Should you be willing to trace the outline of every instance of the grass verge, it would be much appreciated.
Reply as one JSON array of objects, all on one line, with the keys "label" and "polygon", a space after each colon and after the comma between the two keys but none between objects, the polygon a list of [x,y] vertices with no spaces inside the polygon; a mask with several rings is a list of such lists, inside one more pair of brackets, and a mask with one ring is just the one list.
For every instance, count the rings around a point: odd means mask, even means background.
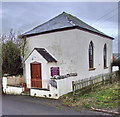
[{"label": "grass verge", "polygon": [[73,107],[86,108],[94,107],[97,108],[111,110],[111,109],[115,110],[113,109],[118,108],[119,105],[120,107],[119,103],[120,105],[119,101],[120,103],[119,88],[119,83],[117,82],[112,83],[114,84],[107,84],[103,86],[99,87],[96,88],[92,90],[92,91],[81,96],[76,96],[74,100],[72,93],[67,94],[61,97],[60,99],[62,100],[63,104],[64,105]]}]

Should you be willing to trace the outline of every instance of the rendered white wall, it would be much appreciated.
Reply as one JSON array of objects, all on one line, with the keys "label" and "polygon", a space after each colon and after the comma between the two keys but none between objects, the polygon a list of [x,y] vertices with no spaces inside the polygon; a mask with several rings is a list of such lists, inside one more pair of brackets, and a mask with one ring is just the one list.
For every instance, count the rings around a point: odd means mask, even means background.
[{"label": "rendered white wall", "polygon": [[[79,50],[78,56],[80,57],[80,62],[78,59],[78,66],[82,66],[80,67],[79,68],[78,73],[83,75],[80,75],[84,78],[85,77],[95,76],[99,74],[102,74],[110,72],[110,65],[112,58],[112,40],[96,35],[86,32],[78,30],[77,31],[77,35],[78,45],[82,48],[80,49]],[[88,68],[89,68],[88,49],[90,41],[92,41],[94,44],[94,66],[96,69],[92,71],[89,71]],[[109,68],[105,69],[104,70],[103,61],[103,49],[105,42],[107,45],[107,67]]]},{"label": "rendered white wall", "polygon": [[3,92],[7,94],[21,94],[24,90],[24,88],[23,87],[9,86],[7,84],[7,77],[3,77],[2,86],[3,84]]},{"label": "rendered white wall", "polygon": [[5,91],[6,94],[21,94],[24,90],[24,88],[22,87],[17,87],[11,86],[7,86],[6,90]]},{"label": "rendered white wall", "polygon": [[3,77],[2,81],[3,91],[4,92],[7,87],[7,77]]},{"label": "rendered white wall", "polygon": [[30,89],[30,92],[31,96],[42,97],[52,98],[57,99],[61,96],[70,92],[72,92],[72,81],[76,80],[75,79],[75,77],[70,77],[68,78],[55,80],[57,83],[57,88],[55,88],[50,85],[48,86],[50,86],[50,90],[48,91],[37,89]]},{"label": "rendered white wall", "polygon": [[[73,30],[65,31],[51,33],[47,34],[39,35],[27,38],[27,44],[29,48],[29,52],[31,52],[35,47],[38,48],[44,48],[57,59],[58,62],[56,66],[60,67],[60,71],[61,75],[64,75],[73,72],[78,73],[78,75],[76,78],[76,79],[80,79],[88,77],[93,76],[104,73],[106,73],[110,72],[110,64],[112,57],[112,40],[111,40],[107,38],[103,37],[87,32],[76,29]],[[97,68],[93,71],[89,71],[88,56],[88,49],[90,41],[93,41],[94,45],[94,62],[95,60],[94,67]],[[103,66],[103,47],[106,42],[107,46],[107,66],[109,67],[108,69],[104,69]],[[45,70],[50,72],[50,69],[46,68],[47,69]]]},{"label": "rendered white wall", "polygon": [[59,97],[70,92],[72,92],[72,81],[76,80],[75,79],[75,77],[68,77],[68,78],[57,80],[56,79],[57,84],[57,88],[59,96]]},{"label": "rendered white wall", "polygon": [[47,90],[34,89],[30,89],[30,95],[33,96],[40,97],[51,98],[58,99],[59,97],[58,89],[55,88],[50,85],[49,84],[50,90],[49,91]]}]

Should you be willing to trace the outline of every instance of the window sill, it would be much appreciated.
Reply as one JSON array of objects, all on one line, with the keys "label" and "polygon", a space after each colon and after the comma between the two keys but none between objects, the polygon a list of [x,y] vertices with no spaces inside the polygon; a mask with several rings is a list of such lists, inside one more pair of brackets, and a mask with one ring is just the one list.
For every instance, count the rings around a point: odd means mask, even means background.
[{"label": "window sill", "polygon": [[89,68],[89,71],[92,71],[96,69],[97,68]]},{"label": "window sill", "polygon": [[109,67],[104,67],[104,69],[107,69]]}]

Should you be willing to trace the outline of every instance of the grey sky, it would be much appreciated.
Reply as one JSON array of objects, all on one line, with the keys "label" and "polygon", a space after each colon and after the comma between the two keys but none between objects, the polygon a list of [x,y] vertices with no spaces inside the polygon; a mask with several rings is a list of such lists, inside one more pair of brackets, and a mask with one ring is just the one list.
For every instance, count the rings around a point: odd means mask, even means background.
[{"label": "grey sky", "polygon": [[[89,24],[93,24],[92,26],[105,33],[111,36],[116,38],[117,36],[118,23],[117,22],[118,17],[117,16],[118,11],[117,6],[118,8],[118,3],[116,2],[44,2],[3,2],[2,5],[2,33],[7,33],[11,28],[22,33],[29,30],[34,27],[40,24],[45,22],[63,12],[64,11],[73,15],[84,21]],[[117,51],[117,46],[115,46],[114,51]],[[117,45],[117,41],[116,42],[115,40],[114,45]],[[103,18],[100,17],[104,16]],[[97,19],[101,18],[100,20]]]}]

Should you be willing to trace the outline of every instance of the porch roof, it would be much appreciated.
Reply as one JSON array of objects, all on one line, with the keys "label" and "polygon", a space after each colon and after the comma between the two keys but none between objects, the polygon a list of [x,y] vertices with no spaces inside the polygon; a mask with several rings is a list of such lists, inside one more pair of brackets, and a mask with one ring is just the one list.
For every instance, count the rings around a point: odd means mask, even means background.
[{"label": "porch roof", "polygon": [[51,62],[57,62],[57,60],[53,57],[43,48],[34,48],[46,61]]}]

